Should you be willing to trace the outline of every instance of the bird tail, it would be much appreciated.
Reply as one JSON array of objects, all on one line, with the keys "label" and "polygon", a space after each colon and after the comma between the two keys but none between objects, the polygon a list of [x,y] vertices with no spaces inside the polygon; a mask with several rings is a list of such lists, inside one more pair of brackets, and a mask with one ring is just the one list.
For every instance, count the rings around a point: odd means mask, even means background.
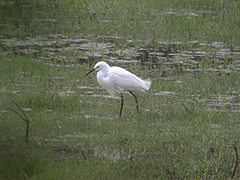
[{"label": "bird tail", "polygon": [[143,80],[143,86],[144,90],[149,90],[152,82],[151,81],[150,79],[146,79],[148,80]]}]

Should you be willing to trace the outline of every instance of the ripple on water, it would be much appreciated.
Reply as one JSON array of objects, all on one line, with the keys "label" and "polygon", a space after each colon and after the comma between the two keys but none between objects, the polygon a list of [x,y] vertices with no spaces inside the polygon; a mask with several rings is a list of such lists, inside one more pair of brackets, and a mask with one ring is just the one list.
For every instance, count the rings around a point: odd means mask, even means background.
[{"label": "ripple on water", "polygon": [[[123,68],[128,68],[129,64],[139,64],[143,67],[145,66],[149,67],[151,74],[159,73],[158,69],[165,71],[167,71],[174,67],[178,69],[180,73],[190,72],[189,73],[202,71],[207,72],[217,72],[230,73],[234,71],[240,71],[240,61],[235,58],[240,56],[240,46],[228,48],[221,42],[216,42],[208,43],[197,41],[181,42],[177,41],[173,42],[160,41],[154,45],[134,45],[133,40],[127,40],[125,45],[117,44],[118,40],[122,37],[104,36],[99,36],[97,39],[89,36],[81,36],[85,38],[74,38],[61,34],[51,34],[47,36],[26,37],[25,39],[11,38],[0,36],[0,48],[2,49],[1,53],[13,52],[16,54],[24,54],[33,55],[37,60],[47,62],[51,66],[55,66],[56,62],[52,63],[53,60],[60,62],[57,66],[63,66],[70,67],[77,64],[73,62],[82,63],[91,62],[92,65],[97,61],[103,59],[111,63],[120,64]],[[217,95],[215,96],[217,97],[209,99],[208,105],[213,108],[214,107],[231,106],[233,111],[239,111],[240,108],[239,101],[230,100],[231,96]],[[102,88],[98,86],[94,87],[80,85],[76,89],[83,91],[83,95],[98,97],[113,98],[107,95],[101,95]],[[75,94],[77,90],[67,90],[58,92],[62,96],[67,96],[71,94]],[[207,63],[213,60],[214,66],[202,69],[201,64],[203,61]],[[176,92],[155,92],[155,95],[176,95]],[[161,77],[167,80],[172,80],[170,77]],[[19,93],[18,89],[11,92],[14,93]],[[198,15],[189,13],[188,16],[193,16]],[[166,12],[171,14],[176,12]],[[2,92],[7,90],[1,89]],[[72,61],[72,65],[68,63]],[[231,98],[235,99],[238,97],[233,97]],[[67,63],[60,63],[62,62],[69,62]]]},{"label": "ripple on water", "polygon": [[[240,55],[240,47],[238,46],[231,48],[226,48],[222,42],[218,42],[206,43],[197,41],[181,42],[178,41],[174,42],[158,42],[158,44],[152,45],[144,45],[144,47],[132,45],[132,40],[126,41],[127,44],[123,47],[116,43],[113,39],[119,39],[120,37],[107,37],[90,38],[92,37],[84,38],[73,38],[60,34],[55,35],[43,36],[38,36],[34,38],[27,37],[24,39],[1,37],[0,42],[0,47],[5,50],[1,52],[12,51],[16,54],[27,54],[32,55],[38,59],[47,61],[55,59],[59,61],[77,61],[80,63],[85,63],[88,61],[101,59],[103,56],[106,61],[121,63],[141,63],[141,65],[152,65],[152,68],[157,68],[161,67],[157,64],[162,64],[162,69],[166,65],[177,64],[175,63],[182,64],[182,69],[186,71],[199,71],[199,62],[203,60],[214,58],[218,66],[216,69],[225,69],[222,66],[226,58],[229,60],[234,56]],[[234,61],[236,62],[228,62],[226,71],[239,70],[240,62]]]}]

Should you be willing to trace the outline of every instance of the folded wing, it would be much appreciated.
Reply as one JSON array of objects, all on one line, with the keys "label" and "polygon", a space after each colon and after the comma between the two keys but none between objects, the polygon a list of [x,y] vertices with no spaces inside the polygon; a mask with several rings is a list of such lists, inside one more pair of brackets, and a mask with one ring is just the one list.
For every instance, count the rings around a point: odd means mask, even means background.
[{"label": "folded wing", "polygon": [[110,78],[111,79],[115,82],[115,86],[117,91],[121,92],[130,90],[143,91],[149,90],[149,89],[151,85],[151,80],[143,80],[132,73],[122,68],[118,67],[112,67],[108,74]]}]

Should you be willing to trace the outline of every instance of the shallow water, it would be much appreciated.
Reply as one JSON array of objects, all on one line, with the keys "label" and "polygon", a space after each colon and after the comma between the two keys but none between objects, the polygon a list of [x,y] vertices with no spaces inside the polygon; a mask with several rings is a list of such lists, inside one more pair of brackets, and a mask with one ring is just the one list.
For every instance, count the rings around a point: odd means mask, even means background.
[{"label": "shallow water", "polygon": [[227,111],[236,112],[240,112],[240,96],[236,91],[235,94],[229,95],[219,95],[221,94],[216,95],[209,99],[208,98],[208,103],[207,103],[209,107],[213,107],[210,109],[214,111],[218,111],[218,109],[222,107],[227,107]]},{"label": "shallow water", "polygon": [[232,60],[234,56],[240,56],[240,47],[235,47],[231,49],[225,48],[223,43],[219,42],[215,42],[208,44],[202,42],[194,41],[185,43],[181,42],[159,42],[154,45],[147,45],[142,47],[137,45],[133,46],[131,41],[127,41],[125,45],[113,43],[115,38],[119,39],[119,37],[106,37],[103,41],[103,37],[95,38],[73,38],[58,34],[60,35],[39,36],[32,38],[28,38],[22,39],[2,37],[0,39],[0,43],[1,53],[13,52],[17,55],[30,55],[34,58],[43,61],[49,61],[53,60],[59,62],[69,62],[69,61],[81,63],[89,63],[91,60],[95,62],[102,59],[116,64],[122,64],[126,67],[128,63],[137,63],[142,65],[151,66],[152,69],[157,69],[161,68],[164,69],[164,66],[176,66],[183,71],[202,71],[198,64],[202,61],[206,61],[214,59],[216,66],[215,68],[209,69],[209,71],[221,71],[230,72],[233,70],[240,70],[239,62],[235,62]]},{"label": "shallow water", "polygon": [[[159,42],[153,45],[134,45],[133,41],[129,40],[124,44],[116,44],[117,40],[122,39],[119,37],[103,37],[95,38],[88,36],[78,35],[85,38],[75,38],[60,34],[51,34],[47,36],[37,36],[33,38],[27,37],[23,39],[11,38],[0,36],[0,53],[5,54],[14,52],[14,54],[31,56],[35,59],[51,65],[51,61],[57,62],[61,65],[69,66],[69,62],[82,64],[83,63],[91,64],[91,66],[96,62],[100,60],[104,60],[112,64],[121,66],[127,69],[129,64],[136,64],[149,69],[151,78],[154,78],[154,73],[161,73],[162,78],[166,80],[172,80],[165,76],[165,72],[169,71],[173,68],[177,69],[178,73],[192,73],[201,71],[208,72],[218,72],[223,73],[240,72],[240,61],[232,60],[240,56],[240,46],[237,46],[230,48],[225,47],[223,43],[219,42],[214,42],[210,44],[198,41],[184,42]],[[233,112],[240,112],[239,95],[232,96],[226,95],[215,95],[214,98],[208,99],[208,104],[211,109],[216,109],[222,106],[228,105]],[[103,95],[101,87],[91,87],[78,85],[78,89],[86,93],[83,94],[96,97]],[[154,95],[167,96],[171,95],[176,96],[178,92],[155,92]],[[212,61],[214,67],[201,69],[200,63],[204,62],[208,63]],[[76,92],[72,90],[58,92],[62,96],[67,96]],[[177,79],[175,83],[181,83],[181,79]],[[110,97],[104,93],[106,98],[112,98]],[[96,95],[96,88],[98,93]]]}]

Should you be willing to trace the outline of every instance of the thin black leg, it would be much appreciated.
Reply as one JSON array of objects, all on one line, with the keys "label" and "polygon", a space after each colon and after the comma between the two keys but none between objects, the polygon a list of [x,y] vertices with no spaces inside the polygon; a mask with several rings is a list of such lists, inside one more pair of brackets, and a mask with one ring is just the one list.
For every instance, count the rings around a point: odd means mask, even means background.
[{"label": "thin black leg", "polygon": [[123,101],[123,96],[121,92],[121,103],[120,114],[120,118],[122,114],[123,104],[124,104]]},{"label": "thin black leg", "polygon": [[138,113],[138,103],[137,98],[133,92],[129,91],[129,93],[133,95],[135,99],[137,111]]}]

